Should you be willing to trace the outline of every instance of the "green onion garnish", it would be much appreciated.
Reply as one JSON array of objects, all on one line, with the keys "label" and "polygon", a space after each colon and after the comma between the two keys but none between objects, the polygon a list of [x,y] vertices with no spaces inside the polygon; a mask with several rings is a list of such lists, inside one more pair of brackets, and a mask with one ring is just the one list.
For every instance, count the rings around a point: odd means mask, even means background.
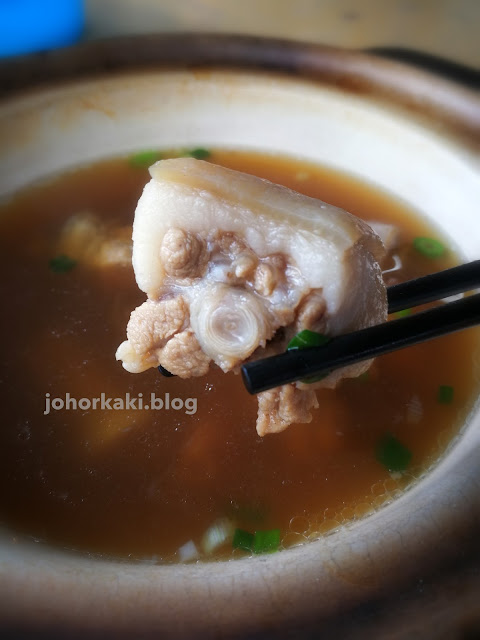
[{"label": "green onion garnish", "polygon": [[144,150],[146,151],[139,152],[129,158],[129,162],[130,166],[137,168],[148,168],[154,163],[161,158],[160,152],[153,150]]},{"label": "green onion garnish", "polygon": [[242,529],[237,528],[234,533],[233,538],[232,544],[233,548],[241,549],[247,551],[253,551],[254,543],[254,534],[249,532]]},{"label": "green onion garnish", "polygon": [[287,346],[287,350],[296,349],[301,349],[311,347],[315,347],[322,346],[328,342],[329,338],[323,334],[311,331],[311,330],[306,329],[301,331],[293,337],[290,341]]},{"label": "green onion garnish", "polygon": [[71,258],[66,255],[62,254],[53,258],[49,262],[49,266],[52,271],[56,273],[65,273],[70,271],[77,265],[77,261]]},{"label": "green onion garnish", "polygon": [[[304,329],[294,336],[287,345],[287,350],[302,349],[312,347],[317,347],[322,346],[328,342],[329,338],[323,334],[306,329]],[[311,384],[320,381],[328,375],[328,373],[318,375],[306,378],[301,380],[302,383]]]},{"label": "green onion garnish", "polygon": [[453,402],[454,394],[454,387],[447,385],[440,385],[438,389],[437,398],[438,403],[443,404],[450,404]]},{"label": "green onion garnish", "polygon": [[278,550],[280,543],[280,529],[272,529],[274,530],[262,531],[256,531],[254,537],[253,549],[254,553],[258,554],[263,553],[272,553]]},{"label": "green onion garnish", "polygon": [[378,444],[376,450],[376,459],[382,464],[391,472],[398,472],[405,471],[411,461],[412,455],[411,451],[396,438],[390,434],[386,434]]},{"label": "green onion garnish", "polygon": [[445,252],[445,247],[442,243],[435,239],[427,237],[418,237],[413,240],[413,245],[416,250],[421,254],[426,257],[431,258],[438,258],[442,256]]},{"label": "green onion garnish", "polygon": [[275,529],[263,531],[262,530],[251,533],[242,529],[237,528],[234,533],[232,544],[233,548],[241,549],[247,551],[254,552],[255,554],[268,553],[272,553],[278,550],[280,543],[280,529]]},{"label": "green onion garnish", "polygon": [[401,318],[409,316],[412,314],[412,310],[411,308],[407,308],[396,312],[393,314],[395,318]]},{"label": "green onion garnish", "polygon": [[200,160],[208,158],[211,154],[212,153],[208,150],[204,148],[198,147],[200,148],[195,148],[191,150],[189,150],[184,154],[186,155]]}]

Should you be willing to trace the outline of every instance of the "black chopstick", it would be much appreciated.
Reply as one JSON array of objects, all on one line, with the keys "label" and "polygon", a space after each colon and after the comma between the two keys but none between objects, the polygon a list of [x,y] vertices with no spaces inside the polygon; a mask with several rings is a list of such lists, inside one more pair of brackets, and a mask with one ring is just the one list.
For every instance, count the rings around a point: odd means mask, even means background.
[{"label": "black chopstick", "polygon": [[292,382],[329,373],[331,370],[365,360],[449,333],[473,326],[480,323],[480,294],[476,294],[417,314],[333,338],[325,346],[293,350],[275,356],[245,364],[241,367],[243,380],[248,391],[253,394]]},{"label": "black chopstick", "polygon": [[480,286],[480,259],[465,264],[392,286],[387,289],[388,301],[388,312],[392,313],[440,299],[445,297],[472,290]]}]

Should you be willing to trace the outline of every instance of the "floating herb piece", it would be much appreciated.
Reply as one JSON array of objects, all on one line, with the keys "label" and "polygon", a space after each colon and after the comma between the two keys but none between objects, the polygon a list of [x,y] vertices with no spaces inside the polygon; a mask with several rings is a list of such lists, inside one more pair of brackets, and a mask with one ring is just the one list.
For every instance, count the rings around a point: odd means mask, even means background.
[{"label": "floating herb piece", "polygon": [[328,342],[329,338],[323,334],[311,331],[311,330],[306,329],[301,331],[293,337],[290,341],[287,346],[287,350],[296,349],[301,349],[305,348],[322,346]]},{"label": "floating herb piece", "polygon": [[234,533],[232,545],[233,547],[258,554],[265,553],[272,553],[278,550],[280,543],[280,530],[278,529],[256,531],[254,534],[242,529],[237,528]]},{"label": "floating herb piece", "polygon": [[201,160],[208,158],[211,154],[212,153],[208,150],[204,148],[199,147],[187,151],[185,155]]},{"label": "floating herb piece", "polygon": [[450,404],[453,402],[454,394],[454,387],[447,385],[440,385],[438,389],[437,398],[438,403],[443,404]]},{"label": "floating herb piece", "polygon": [[408,308],[401,310],[394,313],[393,316],[396,318],[401,318],[409,316],[412,314],[412,310],[411,308]]},{"label": "floating herb piece", "polygon": [[386,434],[378,444],[376,450],[376,459],[382,464],[391,472],[401,472],[406,470],[410,463],[412,456],[411,451],[396,438],[390,434]]},{"label": "floating herb piece", "polygon": [[431,258],[438,258],[442,256],[445,252],[445,247],[442,243],[437,240],[433,238],[425,237],[418,237],[413,240],[413,245],[416,250],[421,254],[426,257]]},{"label": "floating herb piece", "polygon": [[[290,341],[287,346],[287,350],[302,349],[312,347],[317,347],[322,346],[328,342],[329,342],[329,338],[323,334],[306,329],[296,334]],[[317,375],[300,380],[306,384],[311,384],[319,381],[326,377],[328,373]]]},{"label": "floating herb piece", "polygon": [[232,544],[233,548],[241,549],[247,551],[253,551],[254,541],[254,534],[239,528],[237,528],[234,533],[233,538]]},{"label": "floating herb piece", "polygon": [[53,272],[58,273],[66,273],[72,270],[76,265],[77,261],[64,254],[62,254],[52,258],[49,262],[49,267]]},{"label": "floating herb piece", "polygon": [[274,530],[262,531],[256,531],[254,537],[253,545],[253,549],[254,553],[258,554],[263,553],[272,553],[277,551],[279,547],[280,543],[280,529],[272,529]]},{"label": "floating herb piece", "polygon": [[136,153],[129,158],[129,162],[130,166],[137,168],[147,168],[157,161],[161,159],[161,154],[159,151],[151,150],[147,150]]}]

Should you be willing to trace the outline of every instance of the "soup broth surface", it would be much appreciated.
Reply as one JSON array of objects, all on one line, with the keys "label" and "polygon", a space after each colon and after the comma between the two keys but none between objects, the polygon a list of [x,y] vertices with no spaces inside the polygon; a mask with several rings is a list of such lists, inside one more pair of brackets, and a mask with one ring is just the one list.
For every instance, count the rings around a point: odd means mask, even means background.
[{"label": "soup broth surface", "polygon": [[[257,400],[246,392],[240,377],[213,367],[206,377],[187,380],[162,377],[156,369],[137,375],[127,373],[115,359],[116,347],[123,341],[130,312],[146,298],[136,285],[132,266],[97,266],[80,261],[57,269],[59,231],[71,216],[88,210],[113,228],[132,224],[135,205],[149,176],[146,168],[124,157],[77,170],[29,188],[2,207],[0,218],[0,267],[3,297],[2,330],[0,464],[0,518],[14,533],[75,550],[156,562],[248,554],[232,548],[232,529],[249,531],[280,529],[281,547],[308,541],[363,515],[394,498],[435,461],[463,423],[474,398],[478,332],[472,329],[377,358],[367,375],[342,382],[336,390],[318,391],[319,406],[310,424],[294,425],[282,433],[259,438],[255,429]],[[458,261],[448,248],[440,258],[429,258],[416,251],[412,239],[422,236],[438,238],[438,234],[395,199],[348,176],[298,160],[243,152],[211,151],[210,161],[255,174],[341,207],[364,219],[391,223],[399,227],[399,246],[384,266],[387,285],[452,266]],[[379,453],[389,439],[401,444],[409,459],[402,471],[388,469]],[[211,555],[205,534],[214,526],[225,532],[225,539]]]}]

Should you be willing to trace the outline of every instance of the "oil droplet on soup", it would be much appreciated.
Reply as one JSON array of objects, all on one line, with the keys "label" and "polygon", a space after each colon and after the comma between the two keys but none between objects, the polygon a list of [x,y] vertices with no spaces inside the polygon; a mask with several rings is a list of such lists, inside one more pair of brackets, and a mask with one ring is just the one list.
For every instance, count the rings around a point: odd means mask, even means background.
[{"label": "oil droplet on soup", "polygon": [[[74,171],[27,189],[2,207],[0,253],[4,307],[0,320],[3,338],[0,383],[2,395],[2,429],[0,433],[0,520],[17,533],[67,548],[155,562],[231,557],[306,542],[384,505],[431,466],[457,432],[470,409],[477,386],[475,363],[478,358],[478,330],[472,329],[378,358],[365,376],[343,382],[334,390],[318,391],[319,406],[310,424],[294,425],[282,433],[259,438],[255,431],[257,400],[247,394],[239,377],[213,368],[205,377],[186,380],[162,377],[155,369],[138,375],[128,374],[114,358],[131,310],[142,302],[127,252],[135,205],[149,176],[143,161],[120,158]],[[228,167],[251,173],[339,206],[366,220],[393,224],[398,230],[398,243],[384,267],[387,285],[452,266],[458,260],[448,249],[432,257],[415,250],[414,238],[438,238],[438,233],[393,198],[357,180],[314,165],[278,156],[201,149],[203,157]],[[81,221],[87,250],[82,254],[67,243],[59,253],[59,240],[68,220]]]}]

